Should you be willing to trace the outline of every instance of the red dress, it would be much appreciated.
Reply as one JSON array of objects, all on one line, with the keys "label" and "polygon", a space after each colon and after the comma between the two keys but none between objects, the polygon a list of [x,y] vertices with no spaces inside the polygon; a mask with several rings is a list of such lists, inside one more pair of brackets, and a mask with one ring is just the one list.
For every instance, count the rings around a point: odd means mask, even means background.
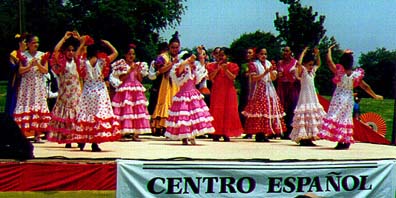
[{"label": "red dress", "polygon": [[[234,81],[229,79],[226,75],[224,70],[220,69],[219,71],[212,81],[212,84],[210,100],[210,112],[214,119],[212,123],[215,130],[214,135],[224,135],[229,137],[234,136],[240,136],[243,131],[238,111],[238,103],[236,90],[234,86]],[[236,76],[239,72],[239,68],[237,64],[228,62],[227,65],[227,69]],[[207,67],[209,73],[214,71],[220,66],[216,63],[210,63]]]}]

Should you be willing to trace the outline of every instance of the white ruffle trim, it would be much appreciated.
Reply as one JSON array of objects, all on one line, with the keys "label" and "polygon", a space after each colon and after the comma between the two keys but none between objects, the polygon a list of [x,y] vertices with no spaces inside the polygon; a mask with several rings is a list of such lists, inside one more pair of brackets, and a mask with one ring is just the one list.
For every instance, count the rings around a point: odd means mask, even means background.
[{"label": "white ruffle trim", "polygon": [[209,109],[206,105],[204,108],[200,108],[190,111],[180,111],[174,112],[169,110],[168,112],[169,116],[175,116],[173,117],[180,116],[190,116],[198,113],[205,112],[209,111]]},{"label": "white ruffle trim", "polygon": [[122,129],[120,130],[121,134],[125,134],[136,133],[142,134],[140,133],[152,133],[151,128],[144,128],[140,129]]},{"label": "white ruffle trim", "polygon": [[271,119],[276,118],[281,118],[285,116],[286,114],[287,113],[272,115],[257,113],[251,114],[253,113],[248,113],[244,111],[242,113],[245,117],[250,118],[258,118],[263,117]]},{"label": "white ruffle trim", "polygon": [[202,117],[194,120],[190,120],[186,121],[180,120],[176,122],[173,122],[166,120],[166,126],[172,127],[176,128],[180,126],[191,126],[195,125],[199,123],[205,122],[209,122],[213,121],[213,119],[212,117],[208,117],[202,118]]},{"label": "white ruffle trim", "polygon": [[214,133],[215,131],[216,130],[212,127],[208,128],[206,128],[199,130],[196,129],[191,132],[192,133],[184,134],[174,135],[166,131],[164,135],[172,140],[178,140],[186,138],[192,138],[196,136],[202,135],[210,133]]},{"label": "white ruffle trim", "polygon": [[177,101],[178,102],[183,102],[181,101],[190,102],[196,100],[200,100],[204,98],[205,97],[201,94],[197,95],[193,95],[192,97],[187,97],[183,96],[181,97],[174,96],[173,98],[173,102]]},{"label": "white ruffle trim", "polygon": [[121,103],[118,103],[113,101],[112,104],[113,107],[119,107],[117,108],[121,107],[130,106],[143,105],[148,106],[149,102],[148,104],[148,101],[144,100],[134,101],[125,100]]},{"label": "white ruffle trim", "polygon": [[117,120],[121,121],[125,120],[129,120],[133,119],[134,120],[141,119],[145,119],[149,120],[150,119],[150,115],[145,114],[141,114],[135,115],[137,114],[133,114],[131,115],[124,115],[120,116],[116,115],[114,116],[118,119]]},{"label": "white ruffle trim", "polygon": [[176,76],[176,72],[177,68],[179,68],[182,63],[175,64],[172,68],[170,72],[171,80],[172,78],[173,82],[179,86],[181,86],[187,82],[189,80],[193,80],[195,77],[195,84],[196,84],[200,83],[203,78],[207,77],[207,71],[205,67],[197,62],[195,62],[196,68],[193,72],[191,69],[191,66],[188,64],[183,63],[185,67],[185,68],[182,74],[181,73],[179,77]]},{"label": "white ruffle trim", "polygon": [[137,91],[144,92],[147,90],[142,86],[135,86],[133,87],[121,87],[116,89],[116,92],[131,91]]}]

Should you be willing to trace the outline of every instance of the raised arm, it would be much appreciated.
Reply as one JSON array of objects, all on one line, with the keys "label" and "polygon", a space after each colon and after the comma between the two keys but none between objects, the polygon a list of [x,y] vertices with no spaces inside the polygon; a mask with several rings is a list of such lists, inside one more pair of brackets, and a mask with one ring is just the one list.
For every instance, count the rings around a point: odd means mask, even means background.
[{"label": "raised arm", "polygon": [[77,50],[75,54],[76,59],[77,59],[78,61],[79,57],[83,56],[84,52],[85,54],[85,49],[88,36],[89,37],[88,35],[83,35],[85,36],[80,37],[80,45]]},{"label": "raised arm", "polygon": [[73,36],[73,32],[69,31],[67,31],[60,41],[57,44],[54,49],[54,53],[60,53],[62,45],[64,44],[66,40],[72,36]]},{"label": "raised arm", "polygon": [[118,52],[115,48],[110,42],[106,40],[102,40],[102,41],[105,45],[111,49],[112,53],[108,56],[110,60],[110,62],[112,62],[117,58],[118,54]]},{"label": "raised arm", "polygon": [[313,53],[315,57],[316,63],[315,61],[315,65],[319,68],[321,65],[320,51],[319,50],[317,47],[315,47]]},{"label": "raised arm", "polygon": [[307,52],[309,48],[307,47],[306,46],[302,52],[301,52],[297,65],[296,76],[297,78],[301,76],[302,71],[302,67],[304,56],[305,58],[306,52]]},{"label": "raised arm", "polygon": [[331,45],[328,49],[327,58],[327,63],[330,70],[335,74],[336,72],[336,66],[332,59],[332,50],[335,46],[335,44]]}]

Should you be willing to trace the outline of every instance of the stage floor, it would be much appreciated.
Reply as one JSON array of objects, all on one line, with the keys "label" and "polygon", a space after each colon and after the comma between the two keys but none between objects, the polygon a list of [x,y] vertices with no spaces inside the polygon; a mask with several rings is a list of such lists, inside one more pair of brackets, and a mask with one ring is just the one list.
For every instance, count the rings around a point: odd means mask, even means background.
[{"label": "stage floor", "polygon": [[150,135],[141,135],[142,142],[126,141],[107,142],[100,144],[102,152],[91,152],[90,144],[87,144],[84,151],[80,151],[76,144],[72,144],[73,148],[64,148],[64,144],[60,144],[49,142],[34,144],[34,154],[37,160],[49,159],[64,160],[96,160],[113,161],[115,159],[154,160],[172,160],[176,159],[185,160],[257,160],[268,160],[272,161],[289,160],[357,160],[396,159],[396,147],[391,145],[385,145],[365,143],[358,143],[352,144],[349,150],[334,150],[336,143],[322,140],[315,142],[317,146],[313,147],[302,147],[289,140],[273,139],[269,142],[265,143],[257,143],[253,139],[231,138],[231,142],[214,142],[210,139],[196,139],[197,145],[182,145],[180,141],[173,141],[167,140],[163,137],[154,137]]}]

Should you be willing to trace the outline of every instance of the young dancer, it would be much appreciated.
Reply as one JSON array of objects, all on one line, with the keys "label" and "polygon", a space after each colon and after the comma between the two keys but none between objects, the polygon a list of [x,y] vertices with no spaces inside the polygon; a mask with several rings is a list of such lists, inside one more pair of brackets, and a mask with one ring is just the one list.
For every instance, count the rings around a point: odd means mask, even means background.
[{"label": "young dancer", "polygon": [[128,135],[132,133],[132,141],[140,141],[139,134],[144,133],[151,133],[150,122],[150,117],[147,108],[148,102],[144,93],[146,90],[141,82],[143,77],[148,74],[148,66],[146,62],[135,62],[136,55],[135,51],[136,47],[134,44],[130,44],[127,52],[125,55],[125,59],[121,59],[113,63],[112,66],[113,70],[110,76],[110,82],[115,88],[115,94],[112,100],[113,111],[120,125],[120,131],[123,136]]},{"label": "young dancer", "polygon": [[180,88],[179,92],[173,97],[173,103],[169,110],[169,116],[166,122],[167,127],[165,135],[171,139],[181,139],[183,145],[187,145],[189,140],[194,145],[196,144],[195,137],[201,135],[214,132],[214,129],[211,123],[213,119],[209,112],[209,110],[205,103],[201,94],[195,85],[207,76],[207,71],[205,67],[197,61],[195,61],[196,55],[192,55],[183,62],[174,65],[170,72],[170,75],[172,79]]},{"label": "young dancer", "polygon": [[[256,49],[252,47],[246,49],[246,60],[247,62],[242,64],[240,73],[238,76],[241,88],[240,90],[239,99],[239,103],[238,110],[240,114],[240,118],[243,126],[245,126],[245,118],[242,113],[242,112],[246,106],[248,101],[251,97],[251,93],[250,86],[252,83],[250,82],[249,71],[249,65],[256,60]],[[252,134],[247,134],[242,138],[246,139],[250,139],[252,138]]]},{"label": "young dancer", "polygon": [[229,142],[231,136],[240,136],[243,131],[238,112],[238,103],[236,90],[234,85],[234,81],[239,72],[239,68],[237,64],[228,62],[228,48],[221,48],[218,55],[218,60],[214,63],[208,64],[207,68],[209,73],[209,78],[212,82],[211,94],[210,101],[210,112],[214,119],[212,123],[215,129],[215,133],[213,135],[213,141],[219,141],[220,136],[223,136],[225,142]]},{"label": "young dancer", "polygon": [[296,72],[297,76],[300,80],[301,88],[297,105],[294,111],[294,115],[292,125],[293,129],[290,135],[291,140],[296,142],[301,146],[316,146],[312,141],[316,140],[318,139],[317,135],[321,127],[323,119],[326,113],[323,108],[319,102],[315,89],[314,80],[317,71],[320,66],[321,62],[320,60],[319,49],[315,48],[314,51],[314,56],[307,54],[308,47],[306,47],[300,56],[299,61]]},{"label": "young dancer", "polygon": [[12,51],[9,58],[10,72],[8,81],[7,92],[5,111],[6,115],[13,117],[17,99],[17,91],[19,87],[20,83],[20,76],[18,72],[20,62],[19,58],[22,53],[26,50],[26,38],[25,40],[26,35],[25,34],[19,35],[21,34],[17,34],[16,36],[15,34],[15,40],[17,45],[17,49]]},{"label": "young dancer", "polygon": [[250,134],[256,134],[255,138],[256,142],[268,142],[268,136],[277,135],[281,135],[286,129],[283,117],[285,114],[281,105],[275,89],[272,82],[276,77],[277,73],[275,68],[267,58],[267,50],[264,48],[257,50],[257,60],[250,64],[249,71],[251,80],[250,81],[255,84],[252,92],[252,96],[242,113],[246,117],[245,126],[245,133]]},{"label": "young dancer", "polygon": [[335,149],[349,149],[351,143],[354,143],[353,134],[353,124],[352,115],[354,99],[353,98],[353,88],[359,86],[372,97],[377,100],[383,100],[382,96],[376,94],[366,82],[362,80],[364,76],[364,70],[360,68],[353,70],[353,52],[349,50],[344,51],[343,55],[341,56],[339,64],[335,64],[332,59],[332,49],[336,46],[334,45],[329,47],[327,55],[327,63],[334,76],[333,81],[337,86],[333,94],[327,114],[323,121],[322,128],[318,135],[320,138],[336,142],[338,143]]},{"label": "young dancer", "polygon": [[18,55],[20,60],[19,73],[21,76],[21,83],[18,91],[16,107],[14,113],[14,119],[26,136],[34,135],[36,143],[41,143],[40,137],[41,133],[47,131],[48,123],[50,119],[50,114],[47,103],[47,98],[46,85],[44,84],[43,77],[48,71],[48,61],[50,54],[38,51],[39,43],[39,38],[34,35],[28,35],[26,38],[28,50],[23,53]]},{"label": "young dancer", "polygon": [[286,125],[287,131],[282,134],[281,139],[290,139],[289,135],[291,132],[292,128],[291,124],[293,119],[294,114],[294,110],[296,106],[298,99],[300,87],[300,83],[295,74],[296,70],[296,66],[298,61],[293,57],[293,52],[289,46],[285,46],[283,49],[283,55],[282,59],[278,62],[277,67],[278,74],[277,83],[277,93],[279,97],[281,104],[283,107],[286,114],[284,118]]},{"label": "young dancer", "polygon": [[169,76],[169,72],[173,65],[179,62],[178,54],[180,50],[180,42],[177,31],[172,37],[169,42],[169,49],[165,52],[159,55],[154,63],[156,67],[156,74],[157,78],[161,78],[161,84],[159,89],[157,103],[154,111],[152,117],[153,121],[152,122],[152,128],[154,128],[154,134],[158,134],[162,135],[165,133],[166,125],[166,120],[168,117],[168,110],[172,103],[172,99],[174,95],[178,92],[179,88],[176,84],[172,83],[172,82]]},{"label": "young dancer", "polygon": [[71,148],[71,143],[74,142],[72,134],[74,133],[77,113],[78,109],[79,99],[81,92],[81,85],[77,68],[76,61],[77,57],[75,52],[79,44],[80,35],[76,32],[67,31],[60,41],[56,44],[50,63],[52,70],[59,78],[59,83],[58,96],[54,107],[51,112],[51,120],[49,124],[49,131],[48,140],[60,143],[66,143],[66,148]]},{"label": "young dancer", "polygon": [[[110,141],[114,141],[120,138],[120,134],[118,129],[119,125],[114,115],[108,91],[104,79],[109,75],[110,67],[110,63],[116,58],[118,54],[117,50],[113,47],[109,41],[101,40],[100,43],[96,42],[89,36],[82,36],[80,46],[77,51],[77,56],[82,57],[78,64],[78,70],[81,78],[83,78],[84,83],[82,93],[79,100],[79,109],[77,115],[77,124],[75,137],[79,145],[80,150],[84,150],[85,143],[92,143],[91,147],[93,152],[98,152],[102,150],[98,147],[98,143]],[[100,44],[104,45],[111,50],[111,54],[109,55],[103,53],[104,49],[101,48]]]}]

